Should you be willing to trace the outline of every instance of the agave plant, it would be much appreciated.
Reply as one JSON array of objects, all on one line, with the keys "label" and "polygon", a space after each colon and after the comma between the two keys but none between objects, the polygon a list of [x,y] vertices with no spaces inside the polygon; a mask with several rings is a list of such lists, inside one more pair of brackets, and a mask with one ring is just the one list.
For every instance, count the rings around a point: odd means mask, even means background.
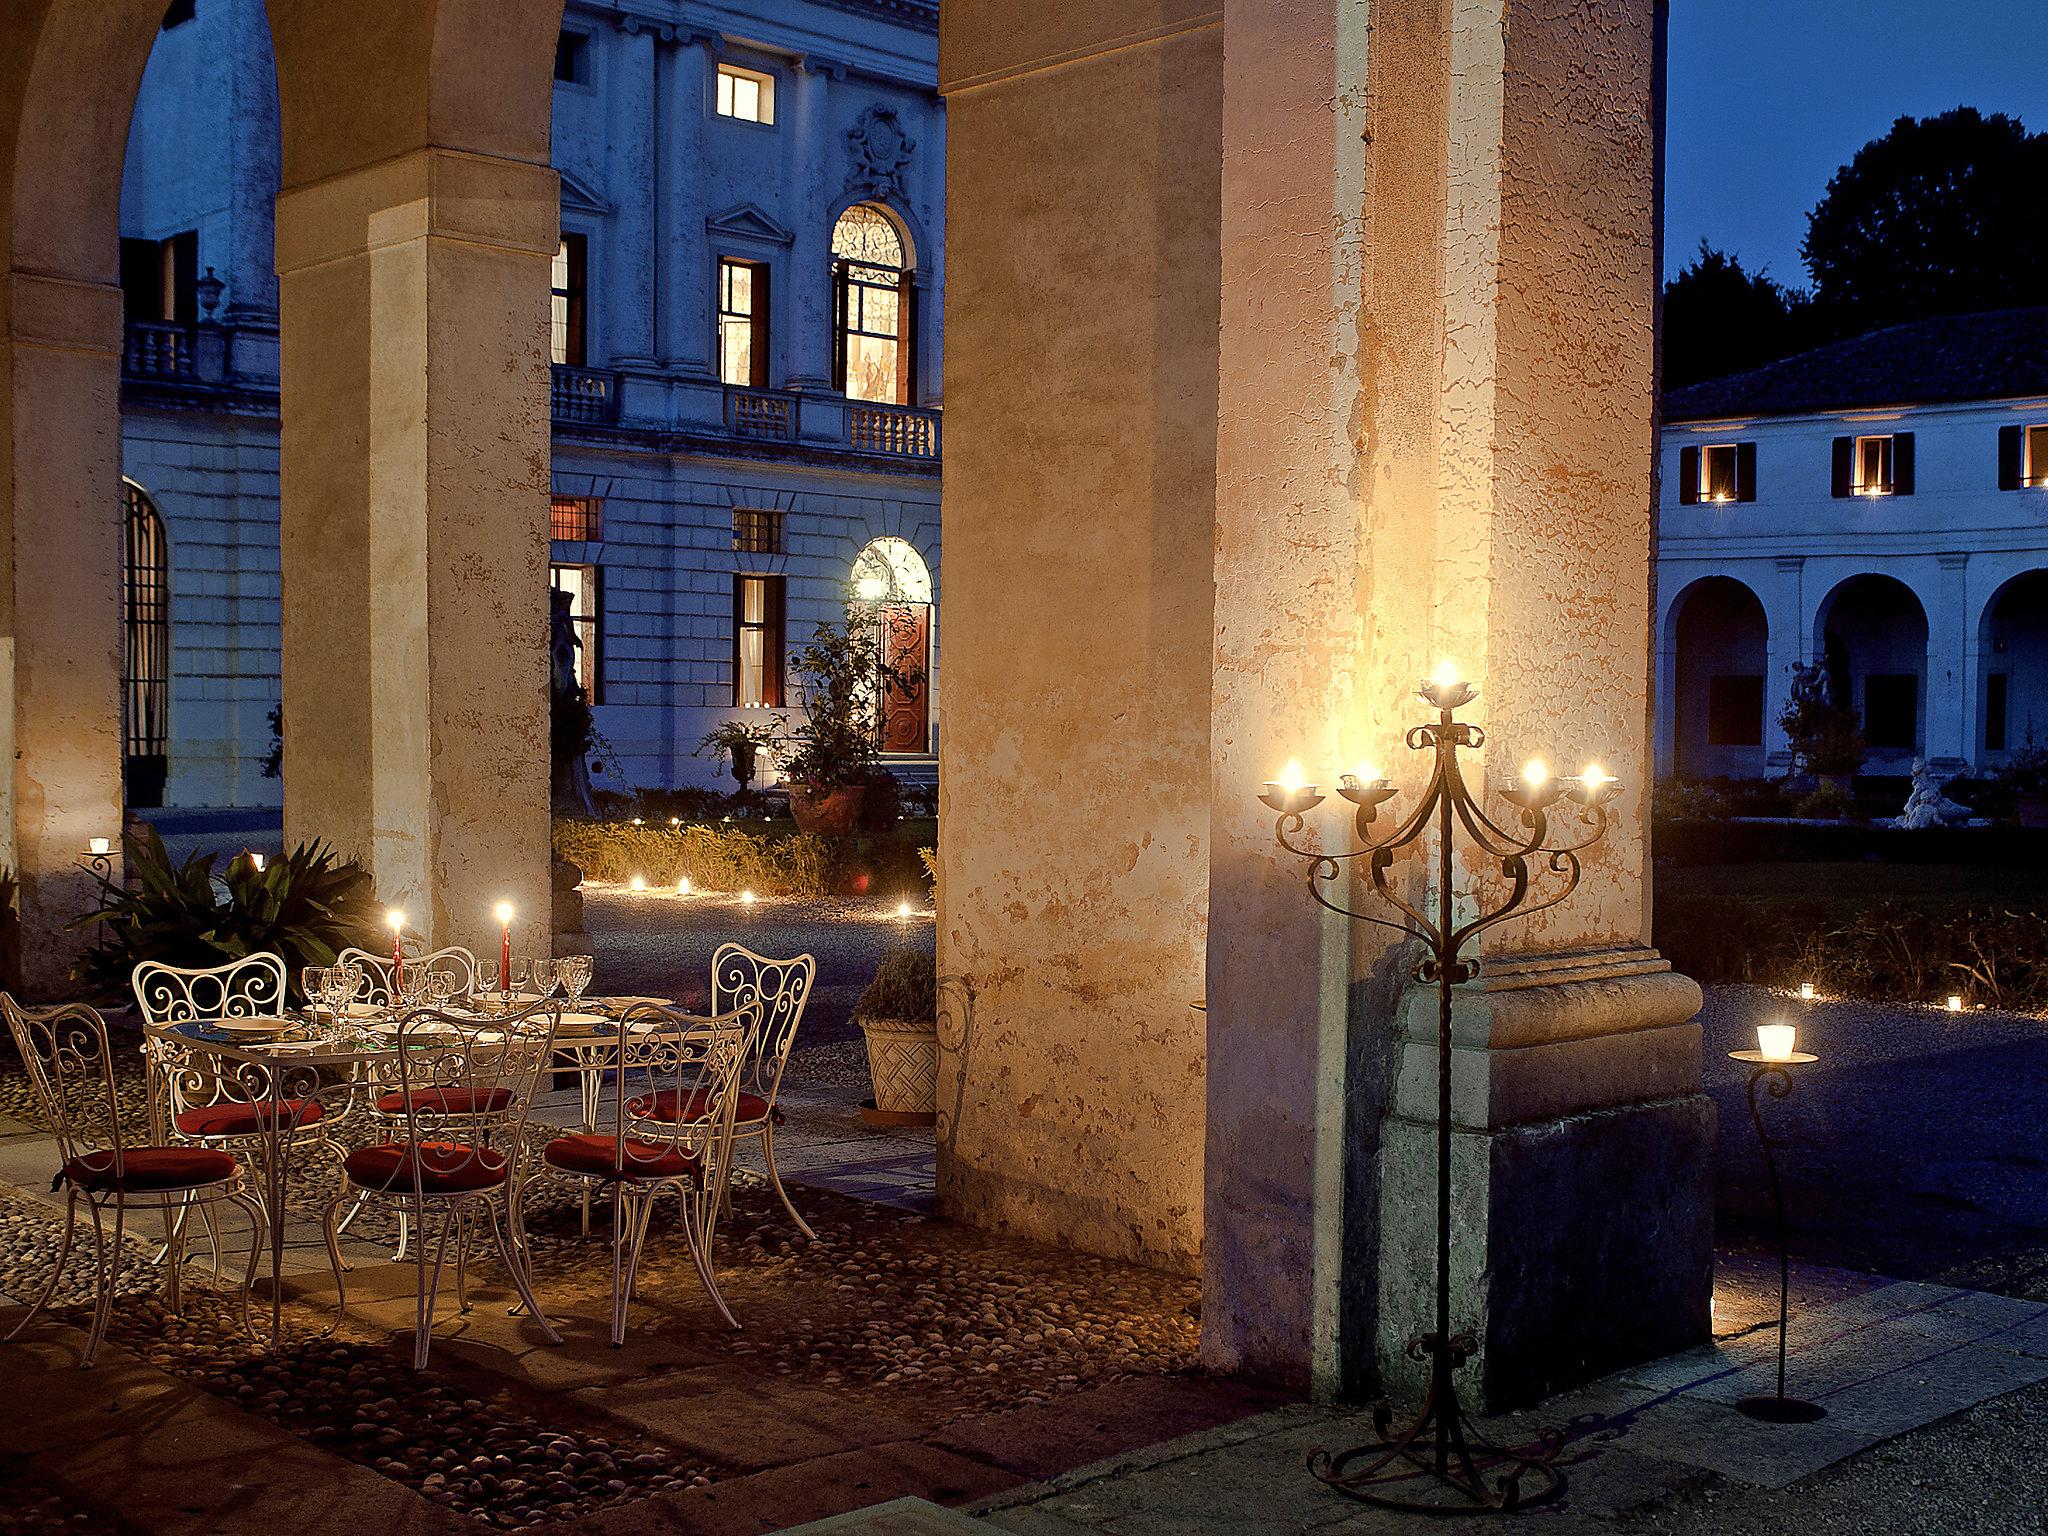
[{"label": "agave plant", "polygon": [[249,859],[232,859],[223,876],[213,874],[214,854],[198,854],[175,866],[155,829],[147,826],[123,839],[133,890],[101,877],[101,907],[72,921],[71,930],[97,932],[100,940],[74,965],[73,976],[102,993],[124,991],[134,966],[147,959],[184,967],[218,966],[262,951],[280,955],[295,993],[302,966],[330,964],[344,946],[376,944],[380,913],[370,876],[356,861],[340,859],[325,842],[302,844],[259,871]]}]

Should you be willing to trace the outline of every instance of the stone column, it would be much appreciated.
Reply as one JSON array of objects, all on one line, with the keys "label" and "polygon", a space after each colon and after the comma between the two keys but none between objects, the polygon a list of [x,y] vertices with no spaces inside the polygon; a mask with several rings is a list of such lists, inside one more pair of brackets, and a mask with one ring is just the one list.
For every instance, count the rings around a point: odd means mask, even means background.
[{"label": "stone column", "polygon": [[382,900],[406,908],[416,929],[435,943],[475,939],[497,899],[516,904],[522,942],[539,951],[548,937],[548,730],[545,583],[549,462],[546,295],[557,235],[558,177],[544,165],[456,151],[417,150],[286,191],[277,209],[284,334],[282,473],[283,687],[287,840],[324,837],[369,861]]},{"label": "stone column", "polygon": [[0,585],[0,747],[9,771],[0,777],[0,861],[19,881],[21,983],[32,997],[64,990],[69,963],[82,944],[64,925],[94,906],[96,886],[80,867],[89,837],[103,834],[119,844],[123,816],[119,602],[121,518],[118,394],[123,305],[117,285],[69,280],[16,270],[0,285],[0,398],[8,412],[0,445],[0,508],[8,508],[6,581]]},{"label": "stone column", "polygon": [[1766,611],[1767,635],[1764,735],[1767,772],[1784,773],[1792,768],[1790,743],[1780,722],[1789,703],[1793,667],[1811,662],[1813,642],[1804,578],[1804,556],[1776,557],[1773,584],[1760,594]]},{"label": "stone column", "polygon": [[227,269],[219,274],[227,281],[225,319],[232,326],[273,327],[278,322],[274,211],[281,175],[280,109],[271,35],[262,0],[232,0],[227,8],[228,48],[237,66],[229,73],[231,99],[226,128],[231,169],[231,242]]},{"label": "stone column", "polygon": [[1929,636],[1924,691],[1924,756],[1936,774],[1963,773],[1974,753],[1978,709],[1976,653],[1967,588],[1968,553],[1956,552],[1939,555],[1936,600],[1927,615]]},{"label": "stone column", "polygon": [[605,238],[604,283],[598,294],[602,336],[612,363],[626,367],[652,367],[656,357],[656,213],[658,202],[656,167],[662,124],[656,112],[656,35],[639,18],[627,17],[621,24],[609,121],[613,130],[609,195],[612,207]]},{"label": "stone column", "polygon": [[786,384],[790,388],[821,390],[830,388],[833,340],[831,239],[835,200],[829,177],[834,160],[827,106],[830,65],[807,59],[796,66],[790,128],[793,156],[791,182],[796,196],[786,221],[794,231],[787,282],[791,301],[784,305],[786,339],[777,349]]},{"label": "stone column", "polygon": [[710,69],[706,39],[687,35],[661,54],[656,203],[657,239],[657,330],[661,362],[668,368],[699,379],[714,377],[711,292],[714,280],[705,225],[707,209],[703,134]]}]

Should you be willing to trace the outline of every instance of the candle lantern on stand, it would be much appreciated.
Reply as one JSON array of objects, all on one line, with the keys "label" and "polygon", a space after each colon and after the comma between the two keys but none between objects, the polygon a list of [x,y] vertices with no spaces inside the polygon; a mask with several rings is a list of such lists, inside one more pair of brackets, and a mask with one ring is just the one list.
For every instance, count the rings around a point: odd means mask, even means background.
[{"label": "candle lantern on stand", "polygon": [[1791,1067],[1817,1062],[1817,1055],[1797,1049],[1796,1025],[1781,1021],[1757,1026],[1758,1048],[1729,1052],[1730,1058],[1753,1068],[1747,1083],[1747,1102],[1763,1159],[1775,1216],[1780,1275],[1776,1392],[1745,1397],[1736,1406],[1747,1417],[1774,1423],[1811,1423],[1826,1416],[1826,1410],[1817,1404],[1786,1395],[1786,1367],[1789,1312],[1789,1248],[1784,1197],[1775,1155],[1780,1142],[1766,1131],[1760,1109],[1759,1089],[1765,1089],[1773,1100],[1786,1100],[1792,1089]]},{"label": "candle lantern on stand", "polygon": [[[1276,815],[1276,838],[1283,848],[1307,861],[1306,884],[1316,903],[1347,918],[1386,927],[1421,942],[1413,978],[1437,992],[1436,1258],[1434,1326],[1408,1342],[1408,1357],[1430,1366],[1428,1391],[1417,1417],[1397,1431],[1385,1401],[1373,1408],[1379,1439],[1351,1449],[1312,1455],[1309,1466],[1322,1481],[1366,1502],[1389,1508],[1444,1514],[1523,1509],[1557,1494],[1564,1487],[1552,1445],[1522,1451],[1493,1445],[1478,1434],[1460,1405],[1455,1372],[1478,1352],[1475,1336],[1451,1329],[1452,989],[1478,975],[1479,962],[1464,952],[1482,931],[1562,903],[1580,883],[1579,853],[1603,837],[1616,781],[1593,764],[1577,777],[1557,777],[1537,758],[1501,790],[1514,831],[1492,818],[1463,778],[1458,753],[1484,747],[1484,731],[1454,717],[1479,692],[1446,662],[1418,691],[1438,716],[1407,731],[1406,746],[1429,756],[1430,774],[1417,803],[1380,837],[1373,829],[1382,809],[1401,792],[1370,763],[1343,777],[1339,793],[1353,806],[1357,848],[1326,853],[1294,841],[1323,795],[1292,763],[1259,797]],[[1453,876],[1459,831],[1507,880],[1506,896],[1491,908],[1475,905],[1460,923]],[[1434,898],[1411,902],[1388,879],[1396,854],[1434,835]],[[1355,910],[1325,893],[1360,858],[1366,884],[1388,913]],[[1566,801],[1578,835],[1552,842],[1552,819]]]}]

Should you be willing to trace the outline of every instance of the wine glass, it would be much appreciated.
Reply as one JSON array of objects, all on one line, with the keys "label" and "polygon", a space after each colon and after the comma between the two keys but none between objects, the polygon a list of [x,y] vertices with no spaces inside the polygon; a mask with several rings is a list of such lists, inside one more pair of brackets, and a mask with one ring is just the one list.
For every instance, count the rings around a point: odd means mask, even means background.
[{"label": "wine glass", "polygon": [[510,970],[511,992],[525,993],[533,980],[532,971],[533,963],[530,958],[523,956],[515,956],[511,962]]},{"label": "wine glass", "polygon": [[459,986],[458,978],[449,971],[437,968],[425,972],[426,999],[435,1007],[445,1008],[455,995]]},{"label": "wine glass", "polygon": [[555,962],[555,973],[567,1000],[572,1007],[579,1003],[592,978],[594,960],[588,955],[560,956]]},{"label": "wine glass", "polygon": [[331,966],[306,965],[301,969],[301,992],[305,1002],[309,1008],[323,1000]]}]

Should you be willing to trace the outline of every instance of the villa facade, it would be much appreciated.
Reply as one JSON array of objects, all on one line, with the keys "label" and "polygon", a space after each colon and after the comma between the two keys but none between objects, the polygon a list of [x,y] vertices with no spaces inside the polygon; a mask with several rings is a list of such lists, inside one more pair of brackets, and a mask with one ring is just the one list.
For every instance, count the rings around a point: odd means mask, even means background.
[{"label": "villa facade", "polygon": [[[842,614],[848,588],[907,611],[888,631],[927,680],[923,692],[889,696],[884,745],[906,778],[932,777],[938,726],[939,502],[944,119],[937,91],[936,0],[733,0],[624,6],[570,0],[556,53],[551,160],[561,179],[561,239],[552,277],[552,585],[571,594],[582,676],[603,742],[601,788],[710,783],[720,763],[694,754],[703,733],[727,718],[761,718],[797,704],[781,660],[817,621]],[[122,190],[125,760],[131,806],[277,805],[281,782],[267,771],[280,692],[279,341],[274,205],[280,179],[278,94],[263,0],[180,0],[167,11],[135,107]]]},{"label": "villa facade", "polygon": [[1823,663],[1835,695],[1858,710],[1869,751],[1865,772],[1902,775],[1922,756],[1941,772],[1993,769],[2026,745],[2048,745],[2048,308],[1933,319],[1884,330],[1741,374],[1675,391],[1664,397],[1657,559],[1657,756],[1659,772],[1691,778],[1776,776],[1791,766],[1780,721],[1795,663]]}]

